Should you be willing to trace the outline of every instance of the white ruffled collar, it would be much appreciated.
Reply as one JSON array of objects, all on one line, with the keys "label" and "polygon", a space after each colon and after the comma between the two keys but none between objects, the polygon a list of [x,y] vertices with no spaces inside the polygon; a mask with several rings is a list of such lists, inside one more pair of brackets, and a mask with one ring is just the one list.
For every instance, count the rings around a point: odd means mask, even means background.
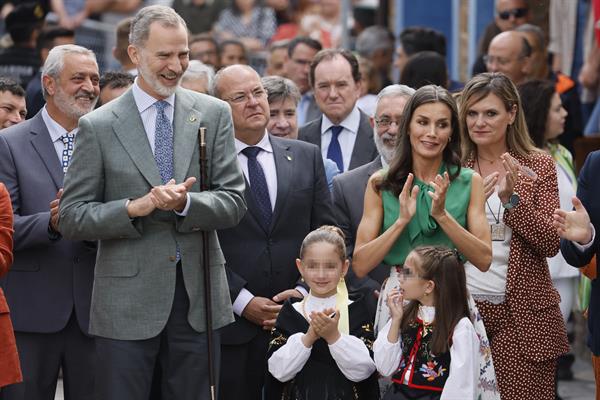
[{"label": "white ruffled collar", "polygon": [[418,311],[418,318],[424,322],[424,323],[428,324],[432,323],[435,317],[435,308],[434,306],[430,306],[420,305]]}]

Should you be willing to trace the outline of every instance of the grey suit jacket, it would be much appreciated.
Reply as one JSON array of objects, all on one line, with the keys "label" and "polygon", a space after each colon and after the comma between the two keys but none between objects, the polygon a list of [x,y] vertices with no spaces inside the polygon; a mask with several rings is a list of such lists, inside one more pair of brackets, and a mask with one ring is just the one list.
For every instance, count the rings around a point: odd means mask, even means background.
[{"label": "grey suit jacket", "polygon": [[316,102],[314,95],[313,93],[310,98],[306,112],[305,123],[306,124],[314,120],[321,118],[322,114],[322,113]]},{"label": "grey suit jacket", "polygon": [[0,182],[5,184],[10,193],[14,216],[14,263],[9,272],[0,282],[5,292],[11,312],[14,329],[21,332],[52,333],[62,330],[67,324],[74,310],[81,330],[87,333],[89,324],[89,314],[96,253],[96,244],[63,239],[51,240],[48,233],[50,217],[50,202],[55,199],[58,191],[63,185],[63,170],[41,113],[37,113],[34,118],[0,131]]},{"label": "grey suit jacket", "polygon": [[[333,207],[337,225],[344,233],[346,240],[346,246],[347,256],[351,258],[354,251],[357,230],[363,215],[364,201],[365,193],[369,178],[376,172],[382,168],[381,157],[377,157],[376,159],[369,163],[353,170],[333,177]],[[358,289],[364,287],[379,290],[382,283],[389,275],[390,271],[388,266],[381,264],[370,272],[368,276],[359,280],[350,268],[346,278],[347,282],[350,289]]]},{"label": "grey suit jacket", "polygon": [[153,186],[162,185],[159,172],[131,91],[80,119],[73,160],[66,176],[60,212],[60,229],[66,237],[100,241],[92,299],[90,329],[93,334],[114,339],[139,340],[156,336],[164,327],[169,316],[175,288],[176,266],[176,242],[180,250],[183,275],[190,302],[188,322],[198,332],[205,331],[205,308],[203,294],[202,250],[201,231],[210,232],[210,261],[214,328],[219,328],[233,321],[233,317],[224,267],[224,259],[215,230],[235,226],[247,211],[243,196],[244,180],[237,163],[231,118],[228,106],[224,102],[183,89],[178,89],[175,98],[174,129],[174,178],[178,183],[191,176],[199,177],[199,156],[197,135],[199,126],[206,127],[209,191],[200,193],[198,181],[191,190],[189,211],[184,218],[172,212],[156,210],[147,216],[130,220],[126,210],[126,200],[144,196]]},{"label": "grey suit jacket", "polygon": [[[373,129],[369,123],[369,117],[360,110],[360,120],[359,127],[349,166],[349,170],[353,169],[370,162],[379,156],[377,149],[373,140]],[[317,119],[312,121],[300,128],[299,132],[298,139],[314,144],[321,148],[321,130],[322,116]]]}]

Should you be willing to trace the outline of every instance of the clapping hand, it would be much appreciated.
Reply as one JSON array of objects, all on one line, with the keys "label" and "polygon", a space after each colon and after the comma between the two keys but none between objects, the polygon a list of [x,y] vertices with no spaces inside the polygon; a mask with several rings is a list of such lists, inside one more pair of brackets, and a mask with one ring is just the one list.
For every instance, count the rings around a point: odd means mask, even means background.
[{"label": "clapping hand", "polygon": [[428,194],[432,199],[430,215],[436,219],[442,217],[446,214],[445,205],[446,195],[450,182],[448,173],[444,172],[443,178],[439,173],[430,184],[434,190],[433,192],[428,192]]},{"label": "clapping hand", "polygon": [[330,345],[334,343],[339,339],[341,335],[338,328],[338,324],[340,316],[339,312],[332,308],[328,308],[320,312],[312,312],[310,315],[310,324],[316,334],[324,339]]},{"label": "clapping hand", "polygon": [[505,175],[500,181],[499,186],[498,195],[500,199],[503,204],[508,202],[511,196],[514,192],[514,188],[518,179],[520,169],[517,161],[511,156],[507,153],[504,153],[501,157],[503,166],[506,171]]},{"label": "clapping hand", "polygon": [[196,177],[190,177],[180,184],[176,184],[175,180],[172,179],[164,185],[157,186],[151,189],[151,199],[156,208],[166,211],[174,210],[180,212],[185,208],[188,192],[196,181]]},{"label": "clapping hand", "polygon": [[403,313],[403,295],[398,287],[390,291],[386,300],[386,303],[390,311],[391,319],[392,317],[393,322],[398,322],[402,319]]},{"label": "clapping hand", "polygon": [[398,221],[403,221],[406,225],[412,218],[416,212],[416,198],[418,194],[419,190],[418,185],[413,187],[414,175],[411,173],[409,173],[404,185],[402,191],[399,196],[399,205],[400,213],[399,211]]},{"label": "clapping hand", "polygon": [[581,202],[577,197],[573,197],[572,202],[574,209],[573,211],[566,211],[559,209],[555,209],[553,216],[553,224],[562,238],[579,243],[584,245],[589,243],[592,238],[592,232],[590,224],[590,218],[585,208]]}]

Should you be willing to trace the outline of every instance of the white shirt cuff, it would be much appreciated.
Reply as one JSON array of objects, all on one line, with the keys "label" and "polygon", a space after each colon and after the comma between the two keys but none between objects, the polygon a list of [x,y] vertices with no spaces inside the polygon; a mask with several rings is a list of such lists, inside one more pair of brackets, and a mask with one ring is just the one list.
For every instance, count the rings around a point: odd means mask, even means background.
[{"label": "white shirt cuff", "polygon": [[188,193],[186,193],[186,204],[184,208],[181,212],[177,212],[176,210],[172,210],[178,215],[184,217],[187,215],[190,205],[190,194]]},{"label": "white shirt cuff", "polygon": [[300,285],[299,285],[295,287],[296,290],[300,292],[303,296],[304,297],[305,297],[309,294],[308,293],[304,287]]},{"label": "white shirt cuff", "polygon": [[244,288],[242,289],[236,298],[233,304],[232,303],[233,310],[235,314],[241,317],[244,309],[253,298],[255,296],[251,292]]},{"label": "white shirt cuff", "polygon": [[595,230],[594,225],[590,223],[590,225],[592,233],[592,237],[589,243],[583,245],[575,241],[572,242],[575,247],[581,252],[588,250],[593,244],[595,239]]}]

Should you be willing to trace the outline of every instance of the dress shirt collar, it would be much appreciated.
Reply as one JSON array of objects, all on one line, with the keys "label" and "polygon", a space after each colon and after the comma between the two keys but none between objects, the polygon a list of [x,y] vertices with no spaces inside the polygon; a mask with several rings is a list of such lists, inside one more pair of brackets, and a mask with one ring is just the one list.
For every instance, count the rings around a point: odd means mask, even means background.
[{"label": "dress shirt collar", "polygon": [[[354,134],[357,134],[360,123],[360,119],[361,115],[359,110],[356,104],[350,113],[339,125],[340,126]],[[328,117],[324,114],[323,114],[321,126],[321,134],[324,135],[331,127],[336,125],[328,119]]]},{"label": "dress shirt collar", "polygon": [[[138,84],[138,78],[136,78],[132,87],[132,93],[139,112],[141,114],[156,103],[160,99],[157,99],[150,95],[141,88]],[[170,106],[174,108],[174,104],[175,94],[172,95],[164,99]]]},{"label": "dress shirt collar", "polygon": [[[253,146],[258,147],[259,147],[264,151],[268,153],[272,153],[273,152],[271,143],[269,139],[269,135],[265,129],[265,133],[260,141],[255,145]],[[246,148],[251,146],[243,142],[236,138],[235,139],[235,145],[237,154],[239,154]]]},{"label": "dress shirt collar", "polygon": [[51,117],[48,112],[45,105],[42,110],[42,117],[46,126],[52,141],[53,142],[60,140],[65,133],[77,133],[78,129],[77,127],[69,132]]},{"label": "dress shirt collar", "polygon": [[389,168],[389,164],[386,161],[383,156],[380,156],[381,163],[382,165],[382,169],[386,169]]}]

